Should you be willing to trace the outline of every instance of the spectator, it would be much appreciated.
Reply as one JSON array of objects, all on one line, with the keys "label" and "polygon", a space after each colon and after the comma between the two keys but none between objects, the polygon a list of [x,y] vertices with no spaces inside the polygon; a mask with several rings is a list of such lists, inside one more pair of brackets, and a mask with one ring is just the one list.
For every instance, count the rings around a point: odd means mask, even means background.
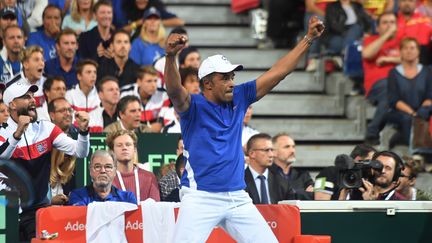
[{"label": "spectator", "polygon": [[201,57],[199,52],[197,48],[193,47],[186,47],[180,52],[179,57],[179,67],[181,68],[185,68],[190,67],[198,69],[201,63]]},{"label": "spectator", "polygon": [[285,182],[283,178],[269,169],[273,162],[274,157],[273,154],[273,147],[270,135],[261,133],[255,135],[250,138],[247,144],[247,154],[249,158],[249,166],[245,171],[246,190],[251,198],[254,204],[276,204],[280,201],[284,200],[295,199],[295,193],[288,183]]},{"label": "spectator", "polygon": [[36,107],[41,107],[45,99],[44,94],[43,96],[42,86],[46,79],[43,75],[44,65],[45,65],[43,55],[43,49],[38,46],[30,46],[25,49],[21,51],[20,55],[21,61],[23,67],[22,71],[13,77],[6,85],[11,85],[8,83],[18,82],[25,83],[30,85],[34,85],[38,86],[38,90],[34,94],[34,98],[36,101]]},{"label": "spectator", "polygon": [[246,146],[249,139],[254,135],[259,133],[260,132],[248,125],[252,117],[253,110],[252,106],[249,106],[246,111],[243,121],[242,136],[242,144],[244,152],[246,153]]},{"label": "spectator", "polygon": [[37,28],[43,25],[43,21],[42,18],[43,12],[48,3],[48,0],[28,0],[24,1],[17,1],[18,3],[18,7],[22,9],[27,19],[28,24],[30,28],[30,32],[33,32],[37,30]]},{"label": "spectator", "polygon": [[150,8],[144,13],[143,20],[144,18],[143,24],[141,28],[141,32],[139,37],[133,40],[130,54],[130,58],[140,65],[151,65],[165,54],[164,46],[165,42],[165,31],[160,19],[160,14],[158,10],[154,8]]},{"label": "spectator", "polygon": [[[314,200],[338,200],[340,195],[339,174],[340,168],[335,166],[331,166],[325,168],[316,176],[314,188]],[[351,152],[350,156],[354,161],[370,160],[377,151],[371,146],[363,144],[361,144],[354,147],[353,151]]]},{"label": "spectator", "polygon": [[143,25],[142,17],[145,11],[153,7],[157,9],[161,13],[161,17],[163,25],[168,27],[183,26],[185,22],[174,14],[166,10],[162,0],[114,0],[113,4],[116,10],[115,22],[115,26],[124,28],[127,32],[132,32],[138,28],[139,28]]},{"label": "spectator", "polygon": [[[158,81],[158,87],[161,88],[165,88],[164,71],[166,59],[165,56],[163,56],[154,62],[154,65],[153,65],[158,72],[159,72],[160,78]],[[178,34],[182,35],[187,39],[188,39],[188,35],[185,29],[181,27],[177,27],[172,30],[171,31],[168,36],[172,35],[173,34]],[[187,42],[185,46],[185,50],[188,46],[189,42],[187,40]],[[177,53],[177,58],[178,58],[181,52],[179,53]],[[197,70],[199,68],[199,64],[197,68],[196,66]]]},{"label": "spectator", "polygon": [[[160,115],[163,119],[163,128],[162,133],[181,133],[179,118],[179,115],[177,114],[172,106],[168,107],[164,106],[160,111]],[[180,75],[182,82],[182,84],[189,93],[194,94],[199,94],[200,92],[198,76],[198,69],[190,67],[188,68],[180,68],[179,73],[180,71]]]},{"label": "spectator", "polygon": [[[2,49],[4,44],[3,45],[4,32],[7,27],[13,25],[17,25],[18,27],[18,23],[16,13],[15,11],[9,10],[9,8],[2,8],[4,9],[0,9],[0,34],[1,41],[0,45]],[[25,36],[25,34],[23,31],[23,36]]]},{"label": "spectator", "polygon": [[401,63],[390,71],[388,78],[388,100],[391,111],[388,118],[388,122],[396,124],[398,129],[398,136],[394,137],[390,140],[390,148],[392,148],[397,142],[408,146],[411,132],[412,118],[417,116],[425,120],[429,121],[432,110],[432,85],[430,82],[432,79],[432,70],[428,67],[419,64],[420,46],[415,38],[408,37],[401,40],[400,47]]},{"label": "spectator", "polygon": [[395,191],[399,192],[402,195],[408,200],[428,201],[432,200],[432,195],[429,193],[419,189],[415,187],[417,177],[420,170],[420,165],[416,163],[413,159],[409,158],[407,162],[404,163],[404,167],[401,174],[399,178],[399,184]]},{"label": "spectator", "polygon": [[137,201],[132,192],[119,190],[112,185],[114,179],[116,175],[117,167],[117,163],[115,157],[111,152],[104,150],[96,150],[92,155],[89,166],[90,176],[92,180],[92,184],[78,189],[73,190],[70,194],[69,205],[80,206],[86,206],[92,202],[116,201],[137,204]]},{"label": "spectator", "polygon": [[[77,74],[77,79],[79,80],[79,84],[75,85],[74,87],[66,92],[66,98],[69,102],[75,111],[84,111],[88,112],[90,117],[95,117],[96,109],[100,106],[100,101],[95,85],[97,76],[96,71],[98,66],[96,62],[90,59],[84,59],[79,62],[76,68]],[[102,132],[104,128],[99,125],[95,119],[91,119],[89,124],[90,132]]]},{"label": "spectator", "polygon": [[[167,192],[170,192],[162,199],[161,197],[161,201],[176,202],[180,202],[180,198],[179,194],[180,188],[180,179],[185,169],[185,160],[183,154],[180,154],[177,159],[175,165],[175,172],[170,171],[166,176],[162,177],[159,183],[160,187],[165,186],[167,190]],[[161,193],[163,192],[161,187]]]},{"label": "spectator", "polygon": [[[306,29],[309,20],[312,16],[316,16],[321,21],[325,21],[325,14],[327,5],[332,2],[336,2],[338,0],[306,0],[305,3],[306,11],[304,17],[304,25]],[[308,51],[307,55],[308,61],[307,59],[307,64],[305,70],[309,72],[312,72],[316,70],[318,66],[318,59],[320,55],[321,42],[318,38],[311,46]]]},{"label": "spectator", "polygon": [[83,110],[87,112],[91,112],[95,110],[99,106],[100,102],[95,85],[97,76],[96,72],[98,65],[95,61],[88,59],[84,59],[79,62],[76,68],[77,72],[77,78],[80,82],[71,89],[66,92],[66,98],[72,106],[75,111]]},{"label": "spectator", "polygon": [[383,168],[381,172],[376,174],[375,175],[373,184],[365,179],[362,179],[363,183],[363,187],[359,187],[359,195],[354,194],[347,190],[342,190],[339,199],[344,200],[406,200],[406,198],[395,190],[398,185],[398,181],[403,169],[403,162],[401,158],[395,153],[388,151],[382,151],[374,154],[371,160],[378,160],[383,164]]},{"label": "spectator", "polygon": [[48,103],[48,110],[50,118],[50,121],[58,126],[62,131],[70,136],[70,135],[78,133],[78,129],[73,123],[72,124],[74,111],[68,101],[63,97],[59,97],[52,100]]},{"label": "spectator", "polygon": [[432,18],[432,0],[423,0],[425,1],[421,1],[418,3],[417,10],[420,14],[427,17]]},{"label": "spectator", "polygon": [[51,4],[56,6],[62,10],[62,16],[69,14],[71,5],[71,0],[48,0],[48,4]]},{"label": "spectator", "polygon": [[80,58],[89,58],[98,61],[100,57],[112,58],[112,49],[109,47],[112,41],[112,37],[114,30],[112,25],[113,13],[113,9],[110,1],[104,0],[99,0],[93,8],[93,11],[98,25],[94,27],[90,30],[81,34],[79,38],[79,54]]},{"label": "spectator", "polygon": [[325,15],[326,28],[328,52],[333,57],[332,59],[338,68],[342,67],[342,61],[340,57],[344,48],[353,42],[360,39],[363,35],[363,33],[370,30],[370,19],[364,10],[361,4],[354,2],[351,0],[339,0],[339,1],[328,4]]},{"label": "spectator", "polygon": [[370,17],[373,21],[376,21],[381,14],[393,12],[394,6],[394,0],[382,0],[378,1],[374,0],[358,0],[358,2],[362,4],[366,12]]},{"label": "spectator", "polygon": [[137,74],[139,67],[129,56],[131,48],[130,37],[128,33],[121,29],[113,34],[112,41],[112,48],[113,58],[102,57],[99,62],[98,77],[103,77],[107,75],[116,77],[119,81],[118,85],[122,87],[126,85],[135,83],[137,79]]},{"label": "spectator", "polygon": [[5,84],[13,77],[21,72],[23,67],[20,58],[20,54],[24,47],[24,34],[21,28],[17,25],[7,26],[4,31],[3,40],[4,46],[1,52],[0,57],[1,55],[0,62],[0,83]]},{"label": "spectator", "polygon": [[[180,35],[171,35],[167,41],[165,74],[167,90],[169,97],[172,101],[176,111],[181,115],[181,128],[185,144],[186,170],[182,177],[181,188],[182,200],[174,234],[174,238],[178,242],[204,241],[218,222],[224,222],[229,234],[237,241],[277,242],[276,238],[268,225],[256,208],[252,204],[250,198],[244,190],[245,186],[244,175],[244,159],[242,155],[241,134],[243,117],[248,106],[265,96],[269,92],[294,69],[313,41],[322,34],[324,26],[315,18],[311,18],[307,35],[302,39],[292,51],[285,55],[274,64],[271,69],[256,79],[239,85],[234,84],[234,72],[242,69],[243,65],[232,65],[224,55],[212,55],[202,62],[199,71],[199,75],[202,92],[200,95],[189,94],[181,84],[180,76],[176,63],[176,54],[185,47],[186,39]],[[244,212],[239,216],[238,211]]]},{"label": "spectator", "polygon": [[[51,155],[50,179],[51,193],[51,204],[56,205],[63,205],[67,204],[69,199],[68,195],[75,187],[75,182],[73,175],[75,168],[76,157],[68,155],[54,148]],[[63,95],[53,99],[49,99],[48,109],[50,121],[59,127],[63,132],[69,136],[76,135],[79,131],[77,127],[72,124],[72,120],[73,110],[67,100],[64,98],[65,90],[64,80],[59,82],[53,82],[62,85],[64,89]],[[44,88],[49,79],[44,84]]]},{"label": "spectator", "polygon": [[23,10],[17,3],[17,0],[1,0],[0,2],[3,6],[2,7],[3,10],[6,14],[8,12],[12,14],[12,12],[13,12],[17,21],[17,25],[23,30],[25,36],[28,37],[28,36],[30,32],[30,28]]},{"label": "spectator", "polygon": [[0,99],[0,125],[2,125],[6,123],[10,115],[8,109],[7,105],[6,105],[2,99]]},{"label": "spectator", "polygon": [[95,113],[97,117],[95,119],[99,120],[95,123],[104,128],[105,128],[109,125],[117,121],[118,117],[117,105],[120,99],[120,91],[118,83],[119,82],[117,78],[110,76],[104,76],[100,81],[98,85],[98,94],[101,101],[101,105],[97,109]]},{"label": "spectator", "polygon": [[[20,240],[30,240],[35,237],[35,216],[36,210],[49,205],[50,201],[48,196],[49,188],[50,159],[52,148],[56,148],[67,154],[82,158],[88,155],[89,148],[88,123],[88,114],[84,112],[77,112],[76,118],[79,129],[79,133],[76,141],[66,135],[56,126],[53,123],[45,121],[37,121],[36,102],[33,94],[37,91],[38,87],[19,80],[10,84],[4,92],[4,101],[9,107],[11,114],[7,122],[8,126],[0,127],[0,132],[2,151],[0,155],[0,159],[10,159],[23,168],[29,173],[35,195],[35,197],[31,205],[22,207],[22,211],[19,216]],[[38,59],[42,60],[42,53],[37,53],[41,55]],[[30,154],[30,148],[37,148],[39,149],[33,149]]]},{"label": "spectator", "polygon": [[94,18],[94,14],[92,10],[95,0],[72,0],[71,6],[72,5],[70,14],[65,16],[62,25],[62,29],[69,28],[75,31],[78,36],[83,32],[89,31],[90,30],[97,26],[97,22]]},{"label": "spectator", "polygon": [[301,171],[293,167],[293,163],[295,163],[296,159],[296,146],[295,142],[288,134],[284,133],[280,133],[272,138],[274,149],[274,162],[271,168],[273,172],[280,175],[295,191],[299,197],[299,199],[312,200],[313,198],[313,188],[314,182],[310,175],[307,171]]},{"label": "spectator", "polygon": [[427,17],[416,11],[417,1],[415,0],[399,0],[399,11],[397,15],[397,21],[398,33],[402,38],[409,37],[416,38],[420,45],[421,52],[420,53],[420,63],[427,65],[432,63],[432,59],[430,57],[430,47],[431,49],[430,41],[432,37],[432,30],[431,19]]},{"label": "spectator", "polygon": [[399,47],[399,37],[395,35],[397,30],[396,21],[396,16],[392,13],[384,13],[377,19],[377,32],[378,34],[366,37],[363,42],[362,56],[363,60],[364,76],[364,83],[365,95],[369,102],[376,105],[376,110],[372,121],[368,124],[365,143],[373,145],[377,145],[380,143],[379,138],[379,134],[385,125],[385,116],[388,108],[387,101],[387,79],[388,73],[396,64],[400,62]]},{"label": "spectator", "polygon": [[137,80],[135,84],[128,85],[121,89],[121,96],[123,97],[127,95],[133,95],[137,96],[140,100],[141,106],[141,122],[147,126],[152,132],[160,132],[162,128],[163,122],[159,115],[160,112],[163,107],[169,107],[170,103],[169,99],[165,91],[157,88],[157,84],[158,74],[154,67],[150,66],[140,67],[137,74]]},{"label": "spectator", "polygon": [[47,78],[43,85],[43,91],[45,98],[45,100],[41,107],[38,107],[37,110],[39,120],[44,120],[51,121],[49,113],[48,104],[53,100],[60,97],[64,98],[66,93],[66,89],[65,80],[62,76],[52,76]]},{"label": "spectator", "polygon": [[107,135],[107,144],[109,148],[114,154],[117,160],[117,175],[113,182],[114,187],[120,188],[124,191],[129,191],[133,193],[137,199],[137,202],[145,201],[146,199],[151,198],[156,201],[160,201],[159,187],[158,186],[157,180],[154,174],[143,169],[132,162],[138,158],[133,159],[137,152],[137,138],[134,132],[126,130],[121,130]]},{"label": "spectator", "polygon": [[166,175],[161,177],[159,181],[159,185],[161,198],[161,201],[180,202],[179,194],[180,184],[180,179],[183,173],[185,165],[183,153],[183,140],[180,134],[178,141],[178,146],[176,151],[177,157],[175,164],[175,171],[169,171]]},{"label": "spectator", "polygon": [[49,75],[62,76],[65,78],[67,90],[71,88],[78,83],[76,68],[78,62],[78,58],[76,52],[78,48],[77,37],[74,31],[70,29],[64,29],[58,34],[56,41],[57,57],[47,61],[45,68],[45,74]]},{"label": "spectator", "polygon": [[64,205],[68,203],[69,197],[67,196],[76,185],[72,179],[75,167],[76,158],[68,155],[56,149],[53,149],[51,157],[50,175],[51,197],[51,205]]},{"label": "spectator", "polygon": [[143,133],[147,132],[151,132],[150,128],[146,126],[141,123],[141,108],[140,101],[138,97],[133,95],[128,95],[121,98],[117,106],[119,120],[111,124],[104,129],[104,133],[111,133],[120,130],[126,130]]},{"label": "spectator", "polygon": [[44,59],[47,61],[56,57],[57,57],[56,46],[56,39],[61,30],[61,26],[62,20],[61,10],[57,7],[53,5],[48,5],[44,10],[42,15],[43,23],[43,27],[38,29],[36,32],[32,32],[29,37],[27,41],[27,45],[37,45],[42,47],[44,51]]}]

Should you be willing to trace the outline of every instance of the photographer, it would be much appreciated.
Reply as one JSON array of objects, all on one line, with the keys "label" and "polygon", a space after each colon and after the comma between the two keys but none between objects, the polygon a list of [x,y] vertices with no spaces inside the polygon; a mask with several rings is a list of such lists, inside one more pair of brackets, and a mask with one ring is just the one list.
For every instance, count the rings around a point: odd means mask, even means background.
[{"label": "photographer", "polygon": [[[339,200],[340,186],[338,181],[339,175],[340,167],[336,166],[331,166],[323,169],[317,176],[315,181],[314,190],[314,200]],[[372,158],[372,157],[377,151],[371,146],[363,144],[360,144],[355,146],[349,157],[355,161],[368,160]]]},{"label": "photographer", "polygon": [[371,161],[368,163],[379,162],[383,165],[381,171],[374,169],[374,165],[367,169],[371,170],[371,179],[365,179],[365,176],[362,176],[363,187],[351,189],[343,188],[340,193],[339,200],[406,200],[405,197],[396,191],[398,185],[399,177],[400,177],[404,166],[401,158],[395,153],[388,151],[382,151],[374,154]]}]

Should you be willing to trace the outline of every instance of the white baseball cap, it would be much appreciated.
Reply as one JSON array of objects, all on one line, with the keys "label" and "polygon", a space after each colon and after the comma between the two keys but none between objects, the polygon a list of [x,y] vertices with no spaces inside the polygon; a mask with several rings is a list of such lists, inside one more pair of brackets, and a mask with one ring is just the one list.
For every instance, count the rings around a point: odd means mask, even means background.
[{"label": "white baseball cap", "polygon": [[6,105],[9,106],[9,103],[14,99],[20,97],[24,95],[29,91],[33,92],[34,93],[38,90],[38,86],[34,85],[31,85],[27,83],[23,83],[22,81],[16,81],[6,85],[6,88],[3,93],[3,100]]},{"label": "white baseball cap", "polygon": [[238,64],[233,64],[224,56],[219,54],[208,57],[204,60],[199,68],[198,75],[198,76],[200,80],[204,77],[210,74],[215,72],[222,73],[226,73],[234,71],[238,71],[243,69],[243,66]]}]

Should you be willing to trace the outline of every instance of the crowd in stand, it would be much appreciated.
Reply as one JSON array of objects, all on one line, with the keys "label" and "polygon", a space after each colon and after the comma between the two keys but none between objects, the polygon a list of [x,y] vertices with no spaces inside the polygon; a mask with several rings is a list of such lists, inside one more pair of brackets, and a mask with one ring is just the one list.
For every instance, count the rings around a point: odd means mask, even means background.
[{"label": "crowd in stand", "polygon": [[[90,159],[89,169],[93,184],[77,189],[72,179],[76,157],[85,157],[84,152],[72,145],[71,139],[64,144],[55,137],[50,140],[49,177],[33,179],[42,187],[45,182],[50,184],[49,190],[39,190],[33,209],[51,204],[62,205],[86,205],[94,201],[123,201],[135,203],[151,198],[157,201],[180,201],[179,191],[181,178],[185,167],[182,138],[178,140],[177,161],[164,167],[159,178],[142,166],[137,156],[137,133],[180,133],[179,114],[175,111],[167,94],[164,76],[166,37],[173,34],[187,37],[187,32],[183,27],[184,21],[168,11],[159,0],[104,0],[26,1],[22,2],[1,0],[0,27],[2,43],[0,63],[0,83],[4,85],[5,92],[0,103],[0,122],[19,129],[21,133],[12,133],[17,145],[32,118],[43,124],[51,122],[57,126],[49,128],[56,134],[79,135],[77,143],[88,145],[88,132],[107,132],[108,151],[95,151]],[[367,143],[374,145],[379,142],[379,133],[387,121],[396,124],[400,130],[398,142],[408,143],[412,117],[429,119],[432,107],[432,87],[429,83],[432,73],[428,66],[432,33],[432,1],[417,2],[413,0],[362,1],[346,0],[335,1],[306,0],[306,20],[316,14],[326,25],[326,34],[320,41],[316,40],[309,49],[307,71],[314,71],[321,53],[321,44],[325,45],[332,62],[341,67],[345,48],[355,41],[363,39],[363,61],[365,96],[378,107],[373,120],[368,126]],[[294,168],[296,159],[294,139],[284,132],[273,137],[255,130],[248,125],[253,110],[250,105],[243,123],[242,145],[246,159],[245,174],[246,190],[255,204],[268,204],[290,199],[319,200],[431,200],[431,196],[415,188],[415,180],[420,168],[414,160],[386,151],[379,152],[367,145],[356,146],[350,156],[355,161],[378,160],[384,167],[375,175],[373,182],[364,181],[360,189],[346,189],[338,179],[341,169],[337,166],[325,168],[314,181],[308,173]],[[198,49],[187,44],[177,56],[181,84],[191,94],[199,94],[202,87],[197,74],[201,59]],[[18,96],[12,96],[14,87],[26,83],[30,88]],[[1,145],[0,154],[8,153],[9,159],[21,156],[5,149]],[[22,236],[27,239],[33,237],[31,229],[26,228]],[[26,100],[26,114],[14,108],[24,106],[20,99]],[[5,130],[1,135],[3,144],[8,144]],[[165,27],[174,27],[169,34],[165,34]],[[21,116],[34,117],[22,122]],[[33,159],[30,151],[21,152]],[[31,148],[40,150],[40,145]]]},{"label": "crowd in stand", "polygon": [[327,29],[323,38],[313,44],[309,50],[306,71],[316,71],[319,58],[326,56],[326,72],[336,69],[343,70],[354,82],[353,94],[362,93],[372,105],[376,106],[376,110],[372,119],[368,124],[365,136],[365,143],[373,145],[380,145],[380,133],[386,124],[392,124],[398,131],[389,141],[390,149],[399,144],[409,145],[412,119],[414,117],[429,121],[430,115],[431,96],[428,79],[429,71],[432,30],[432,2],[427,0],[422,1],[412,0],[384,0],[380,1],[360,0],[345,0],[335,1],[307,0],[305,19],[315,14],[326,23]]}]

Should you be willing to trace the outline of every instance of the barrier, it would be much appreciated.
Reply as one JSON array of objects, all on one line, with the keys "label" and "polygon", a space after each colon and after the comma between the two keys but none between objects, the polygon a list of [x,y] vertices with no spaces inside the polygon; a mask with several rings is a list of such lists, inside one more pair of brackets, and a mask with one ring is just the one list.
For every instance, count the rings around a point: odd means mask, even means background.
[{"label": "barrier", "polygon": [[[85,231],[87,207],[83,206],[52,206],[46,208],[38,209],[36,216],[36,231],[39,235],[42,230],[46,230],[51,233],[58,232],[59,236],[55,241],[66,243],[75,243],[86,242],[85,238],[86,236]],[[314,242],[321,243],[327,243],[331,242],[330,236],[309,236],[301,235],[300,212],[298,207],[289,205],[257,205],[258,209],[266,220],[276,236],[279,242],[288,243],[310,243]],[[134,211],[125,213],[125,231],[128,242],[143,242],[143,227],[141,213],[141,206],[139,209]],[[215,228],[206,243],[226,243],[235,242],[222,228]],[[39,239],[33,239],[32,242],[40,242]]]}]

